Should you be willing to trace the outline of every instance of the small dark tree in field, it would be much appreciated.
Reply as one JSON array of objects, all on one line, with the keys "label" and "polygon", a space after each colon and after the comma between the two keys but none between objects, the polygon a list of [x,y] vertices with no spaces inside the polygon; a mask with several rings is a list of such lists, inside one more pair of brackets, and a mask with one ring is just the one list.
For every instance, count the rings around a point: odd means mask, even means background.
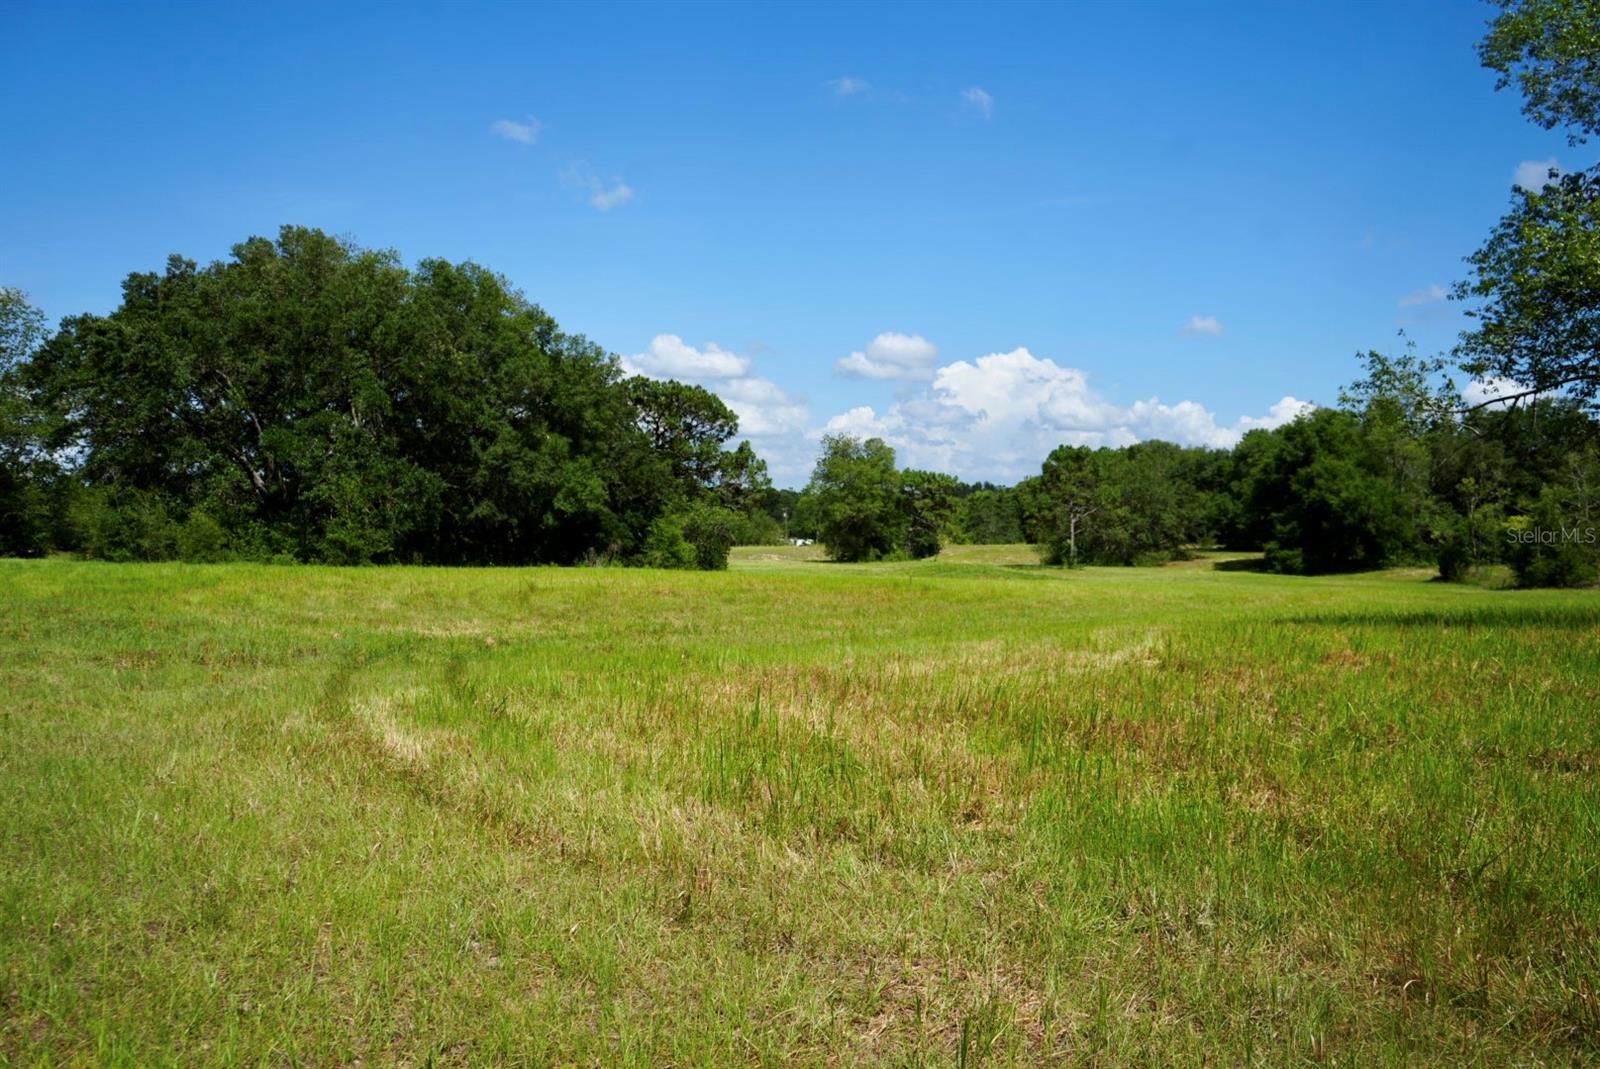
[{"label": "small dark tree in field", "polygon": [[681,510],[661,515],[652,525],[645,539],[640,562],[649,567],[676,569],[726,570],[730,549],[735,543],[740,517],[730,510],[702,499]]},{"label": "small dark tree in field", "polygon": [[818,536],[832,558],[842,561],[874,560],[892,554],[904,545],[907,522],[901,495],[901,477],[895,466],[895,451],[879,438],[863,440],[846,435],[830,435],[823,438],[822,450],[805,494],[811,498]]},{"label": "small dark tree in field", "polygon": [[727,568],[729,555],[738,527],[739,515],[729,509],[708,501],[700,501],[690,507],[685,517],[684,530],[685,538],[693,548],[695,567],[704,570],[722,570]]},{"label": "small dark tree in field", "polygon": [[905,514],[905,552],[911,558],[920,559],[937,555],[941,549],[943,535],[953,520],[960,483],[953,476],[932,472],[908,469],[900,473],[901,504]]}]

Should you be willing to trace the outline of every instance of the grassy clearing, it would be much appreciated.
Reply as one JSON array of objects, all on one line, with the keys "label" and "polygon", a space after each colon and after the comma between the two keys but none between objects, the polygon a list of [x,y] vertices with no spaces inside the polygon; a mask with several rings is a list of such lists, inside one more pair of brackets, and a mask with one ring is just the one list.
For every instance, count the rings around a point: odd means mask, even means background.
[{"label": "grassy clearing", "polygon": [[727,575],[604,570],[451,570],[0,562],[0,1060],[31,1063],[993,1064],[1576,1064],[1600,1061],[1600,608],[1589,593],[1491,591],[1430,583],[1420,571],[1309,580],[1211,568],[1047,570],[1025,549],[974,548],[917,564],[832,566],[787,549],[741,551]]}]

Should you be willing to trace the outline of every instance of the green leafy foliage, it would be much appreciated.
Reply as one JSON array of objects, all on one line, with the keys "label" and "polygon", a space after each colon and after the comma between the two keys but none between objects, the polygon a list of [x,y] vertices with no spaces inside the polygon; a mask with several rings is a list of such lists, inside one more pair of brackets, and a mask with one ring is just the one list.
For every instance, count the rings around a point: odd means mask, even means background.
[{"label": "green leafy foliage", "polygon": [[943,537],[954,519],[960,482],[950,475],[908,468],[900,473],[901,506],[904,514],[904,553],[911,559],[921,559],[937,555],[940,551]]},{"label": "green leafy foliage", "polygon": [[[5,300],[5,469],[0,512],[38,517],[50,510],[12,489],[18,468],[51,457],[73,457],[73,482],[87,496],[73,508],[77,533],[55,545],[119,559],[279,557],[332,562],[557,563],[637,557],[659,516],[691,512],[703,501],[746,508],[766,484],[765,468],[749,449],[723,450],[738,421],[720,400],[700,387],[622,377],[615,359],[581,337],[568,335],[497,275],[474,264],[427,260],[408,270],[393,252],[365,250],[311,229],[284,227],[275,241],[255,237],[235,247],[231,259],[205,266],[174,256],[162,272],[129,275],[120,307],[107,316],[72,316],[41,346],[39,326],[8,290]],[[4,550],[16,553],[48,538],[7,519]],[[28,472],[29,495],[49,494],[43,473]]]},{"label": "green leafy foliage", "polygon": [[1496,88],[1503,89],[1515,84],[1524,96],[1524,113],[1544,129],[1568,128],[1569,141],[1575,145],[1600,132],[1600,3],[1595,0],[1497,0],[1501,10],[1478,49],[1482,63],[1499,74]]},{"label": "green leafy foliage", "polygon": [[1560,475],[1542,488],[1525,513],[1516,517],[1506,530],[1507,558],[1520,585],[1538,587],[1593,586],[1600,577],[1600,451],[1593,444],[1583,451],[1564,456]]},{"label": "green leafy foliage", "polygon": [[44,317],[19,290],[0,286],[0,555],[35,556],[45,553],[61,539],[73,487],[50,452],[41,448],[40,437],[48,431],[48,419],[36,407],[22,372],[45,336]]},{"label": "green leafy foliage", "polygon": [[894,450],[878,438],[862,440],[846,435],[824,436],[821,452],[808,487],[794,505],[790,527],[797,537],[818,537],[835,560],[920,559],[937,555],[955,525],[962,483],[951,475],[914,469],[896,470]]},{"label": "green leafy foliage", "polygon": [[1477,321],[1476,327],[1464,333],[1456,351],[1465,371],[1477,377],[1495,377],[1515,383],[1525,396],[1564,390],[1591,404],[1600,392],[1600,173],[1568,174],[1537,192],[1517,191],[1511,211],[1502,219],[1483,246],[1468,258],[1475,277],[1455,287],[1458,298],[1478,301],[1467,313]]},{"label": "green leafy foliage", "polygon": [[1030,488],[1034,528],[1046,563],[1074,566],[1083,561],[1108,560],[1120,556],[1127,527],[1122,509],[1124,485],[1120,477],[1121,456],[1114,450],[1093,450],[1086,447],[1060,446],[1046,458],[1039,481]]},{"label": "green leafy foliage", "polygon": [[1048,563],[1072,566],[1079,563],[1128,565],[1159,562],[1182,556],[1192,547],[1213,542],[1221,513],[1219,498],[1225,482],[1227,454],[1152,441],[1118,449],[1061,446],[1046,459],[1040,476],[1018,487],[1028,531]]},{"label": "green leafy foliage", "polygon": [[[1522,398],[1563,390],[1591,405],[1600,393],[1600,169],[1557,176],[1539,190],[1516,190],[1512,208],[1470,260],[1474,278],[1456,285],[1456,298],[1478,302],[1469,312],[1479,324],[1463,334],[1456,353],[1464,369],[1475,376],[1499,378],[1514,383]],[[1498,74],[1497,89],[1516,85],[1524,97],[1524,113],[1544,129],[1565,128],[1573,146],[1600,132],[1600,3],[1595,0],[1499,0],[1500,11],[1478,51],[1483,64]]]},{"label": "green leafy foliage", "polygon": [[1414,513],[1406,496],[1385,474],[1382,460],[1355,415],[1344,411],[1323,408],[1272,433],[1251,432],[1261,439],[1247,454],[1250,466],[1246,475],[1247,509],[1256,519],[1257,527],[1270,533],[1264,544],[1269,564],[1278,571],[1318,573],[1374,568],[1402,559],[1415,544]]},{"label": "green leafy foliage", "polygon": [[970,490],[958,503],[954,525],[959,541],[970,544],[1008,544],[1024,542],[1021,505],[1017,492],[1011,488],[986,485]]},{"label": "green leafy foliage", "polygon": [[822,450],[805,494],[813,501],[818,536],[832,558],[843,561],[871,561],[889,556],[905,545],[908,522],[901,494],[901,476],[895,467],[895,451],[879,438],[862,440],[846,435],[828,435],[822,439]]},{"label": "green leafy foliage", "polygon": [[[732,447],[736,415],[706,388],[623,375],[612,356],[569,334],[487,269],[430,259],[408,270],[393,253],[361,249],[313,230],[285,228],[274,241],[254,237],[206,268],[174,256],[163,272],[128,276],[121,306],[107,316],[71,316],[53,336],[19,292],[0,290],[0,553],[34,556],[62,548],[109,560],[503,563],[642,563],[664,568],[724,568],[731,546],[818,537],[840,561],[929,557],[951,542],[1033,541],[1051,563],[1157,564],[1212,544],[1265,551],[1270,566],[1289,573],[1342,571],[1429,560],[1450,580],[1506,564],[1523,585],[1592,583],[1592,552],[1585,543],[1516,542],[1514,532],[1587,523],[1596,429],[1580,381],[1568,396],[1540,396],[1507,408],[1464,409],[1439,360],[1369,353],[1341,405],[1271,431],[1252,432],[1231,452],[1147,442],[1112,450],[1062,446],[1015,488],[962,484],[945,473],[897,469],[894,450],[881,440],[827,437],[806,492],[777,489],[748,441]],[[1554,332],[1530,342],[1522,326],[1517,357],[1479,370],[1513,370],[1547,351],[1564,353],[1550,382],[1581,368],[1580,334]],[[1590,221],[1568,226],[1573,241],[1550,265],[1530,260],[1516,277],[1552,302],[1561,264],[1586,258]],[[1584,282],[1558,293],[1573,331],[1585,330],[1594,302]],[[1577,187],[1569,183],[1524,200],[1531,219]]]}]

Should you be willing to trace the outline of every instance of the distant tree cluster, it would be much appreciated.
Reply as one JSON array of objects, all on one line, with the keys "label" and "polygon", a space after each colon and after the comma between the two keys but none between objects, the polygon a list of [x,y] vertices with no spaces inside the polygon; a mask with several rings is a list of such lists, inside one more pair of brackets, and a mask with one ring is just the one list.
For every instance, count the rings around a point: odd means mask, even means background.
[{"label": "distant tree cluster", "polygon": [[1392,359],[1373,352],[1364,357],[1370,376],[1348,389],[1339,408],[1319,408],[1277,429],[1251,431],[1232,451],[1182,447],[1154,440],[1116,449],[1061,445],[1045,459],[1040,473],[1010,488],[969,489],[944,476],[894,469],[894,451],[882,441],[829,437],[797,512],[819,516],[817,532],[833,557],[842,560],[908,559],[935,554],[941,543],[991,540],[973,533],[980,529],[1001,541],[1032,541],[1048,564],[1136,565],[1166,562],[1209,547],[1262,551],[1271,570],[1297,574],[1346,572],[1404,564],[1436,564],[1443,578],[1460,579],[1473,567],[1506,563],[1523,585],[1592,585],[1600,576],[1600,425],[1578,401],[1546,397],[1513,407],[1466,409],[1447,385],[1429,386],[1434,365],[1409,355]]},{"label": "distant tree cluster", "polygon": [[862,440],[846,435],[824,436],[821,454],[803,498],[806,521],[837,561],[867,561],[883,559],[919,559],[937,554],[952,519],[960,482],[950,475],[895,467],[895,452],[879,438]]},{"label": "distant tree cluster", "polygon": [[1072,565],[1080,563],[1135,564],[1166,560],[1185,555],[1189,547],[1213,543],[1227,521],[1227,452],[1178,446],[1155,440],[1118,449],[1060,446],[1045,459],[1041,473],[1018,485],[1024,529],[1049,563]]},{"label": "distant tree cluster", "polygon": [[581,337],[569,335],[493,273],[474,264],[427,260],[408,270],[393,253],[361,249],[314,230],[286,226],[275,241],[256,237],[234,247],[232,259],[203,267],[173,256],[162,273],[130,274],[115,312],[67,318],[53,335],[15,290],[0,297],[0,553],[29,555],[65,549],[104,559],[278,559],[348,563],[397,561],[460,564],[561,563],[611,559],[671,567],[720,568],[771,484],[750,446],[724,448],[738,429],[735,415],[701,387],[624,377],[616,360]]}]

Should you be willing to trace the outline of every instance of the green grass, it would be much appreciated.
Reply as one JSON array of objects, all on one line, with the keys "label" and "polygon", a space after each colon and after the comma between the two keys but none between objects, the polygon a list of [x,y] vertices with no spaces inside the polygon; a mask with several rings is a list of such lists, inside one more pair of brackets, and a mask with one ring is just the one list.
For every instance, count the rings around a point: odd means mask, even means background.
[{"label": "green grass", "polygon": [[1026,548],[971,547],[920,564],[834,565],[799,550],[741,550],[726,575],[606,570],[451,570],[0,562],[0,1061],[22,1064],[1012,1065],[1556,1065],[1600,1062],[1600,600],[1593,593],[1497,591],[1435,583],[1416,570],[1311,580],[1212,568],[1208,560],[1160,569],[1044,570]]}]

